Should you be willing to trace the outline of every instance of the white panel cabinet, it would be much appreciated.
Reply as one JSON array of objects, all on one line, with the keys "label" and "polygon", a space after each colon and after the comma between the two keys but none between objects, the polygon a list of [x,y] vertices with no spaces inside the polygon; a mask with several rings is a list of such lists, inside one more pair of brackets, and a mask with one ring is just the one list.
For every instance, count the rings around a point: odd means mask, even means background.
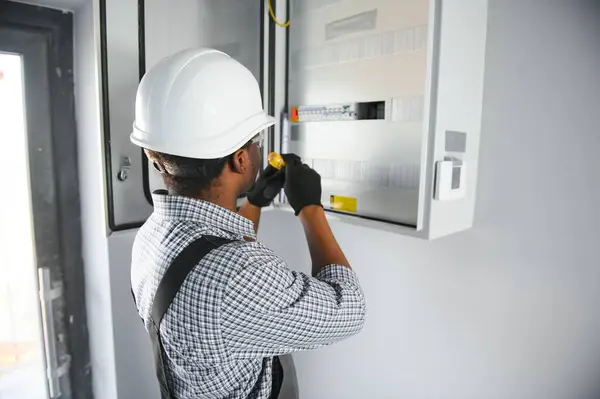
[{"label": "white panel cabinet", "polygon": [[[487,0],[432,1],[428,0],[339,0],[331,2],[296,2],[290,11],[291,25],[288,30],[278,29],[276,40],[280,42],[287,35],[287,58],[275,63],[276,76],[286,76],[277,85],[286,89],[276,91],[275,108],[284,124],[281,135],[275,138],[276,148],[296,153],[321,174],[323,183],[323,204],[333,215],[347,222],[429,239],[468,229],[473,223],[481,117],[487,22]],[[279,1],[279,15],[284,15],[285,1]],[[283,196],[279,203],[282,207],[286,201]]]},{"label": "white panel cabinet", "polygon": [[[269,135],[268,149],[282,152],[295,152],[323,176],[323,204],[331,216],[347,222],[430,239],[466,229],[472,225],[475,201],[487,23],[487,0],[371,0],[293,1],[289,11],[285,0],[274,1],[279,20],[291,19],[290,28],[277,27],[270,18],[265,1],[225,0],[182,0],[177,2],[124,0],[102,0],[104,11],[103,25],[105,46],[103,67],[106,129],[110,130],[108,181],[113,229],[142,223],[151,210],[147,200],[150,191],[162,185],[145,164],[138,149],[129,144],[136,84],[141,73],[160,59],[182,49],[197,46],[209,46],[225,51],[248,67],[261,83],[266,108],[281,122]],[[283,194],[274,206],[282,211],[287,207]]]}]

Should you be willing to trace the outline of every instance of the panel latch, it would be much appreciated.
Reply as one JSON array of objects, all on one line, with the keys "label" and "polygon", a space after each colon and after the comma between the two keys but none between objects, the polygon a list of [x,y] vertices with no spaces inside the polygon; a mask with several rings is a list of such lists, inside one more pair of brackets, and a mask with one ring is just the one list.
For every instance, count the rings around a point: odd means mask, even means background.
[{"label": "panel latch", "polygon": [[132,164],[131,163],[131,159],[128,157],[123,157],[121,161],[120,167],[119,171],[117,175],[117,179],[122,182],[126,180],[127,180]]}]

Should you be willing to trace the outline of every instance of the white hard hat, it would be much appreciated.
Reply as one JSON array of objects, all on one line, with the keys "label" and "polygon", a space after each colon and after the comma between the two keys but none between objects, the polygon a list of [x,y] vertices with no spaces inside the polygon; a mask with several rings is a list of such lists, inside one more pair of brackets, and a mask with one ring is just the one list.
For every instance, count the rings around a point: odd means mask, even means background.
[{"label": "white hard hat", "polygon": [[241,64],[224,53],[209,48],[202,48],[182,51],[160,61],[147,72],[140,83],[137,92],[135,108],[135,120],[130,138],[134,144],[155,151],[173,155],[199,159],[212,159],[224,157],[238,150],[259,133],[275,123],[275,119],[267,114],[263,109],[261,95],[258,83],[252,73]]}]

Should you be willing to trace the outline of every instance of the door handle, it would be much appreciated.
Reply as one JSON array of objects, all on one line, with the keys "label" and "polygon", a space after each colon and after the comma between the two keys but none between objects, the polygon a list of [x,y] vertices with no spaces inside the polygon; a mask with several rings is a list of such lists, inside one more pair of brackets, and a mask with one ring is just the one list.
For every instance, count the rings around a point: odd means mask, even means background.
[{"label": "door handle", "polygon": [[64,365],[59,367],[58,363],[54,317],[53,301],[61,296],[63,292],[62,286],[52,288],[50,273],[49,268],[38,268],[39,286],[39,295],[41,306],[41,312],[43,331],[44,350],[46,366],[46,373],[50,398],[54,399],[62,396],[59,378],[67,372],[70,361]]}]

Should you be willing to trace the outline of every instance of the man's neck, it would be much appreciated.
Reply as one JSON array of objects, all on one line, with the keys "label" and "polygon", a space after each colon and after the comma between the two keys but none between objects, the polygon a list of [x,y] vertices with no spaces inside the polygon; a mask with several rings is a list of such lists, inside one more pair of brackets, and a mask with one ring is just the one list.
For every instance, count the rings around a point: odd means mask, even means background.
[{"label": "man's neck", "polygon": [[232,192],[216,191],[212,191],[201,193],[197,198],[204,201],[209,202],[229,210],[233,212],[237,212],[237,195],[230,193]]}]

